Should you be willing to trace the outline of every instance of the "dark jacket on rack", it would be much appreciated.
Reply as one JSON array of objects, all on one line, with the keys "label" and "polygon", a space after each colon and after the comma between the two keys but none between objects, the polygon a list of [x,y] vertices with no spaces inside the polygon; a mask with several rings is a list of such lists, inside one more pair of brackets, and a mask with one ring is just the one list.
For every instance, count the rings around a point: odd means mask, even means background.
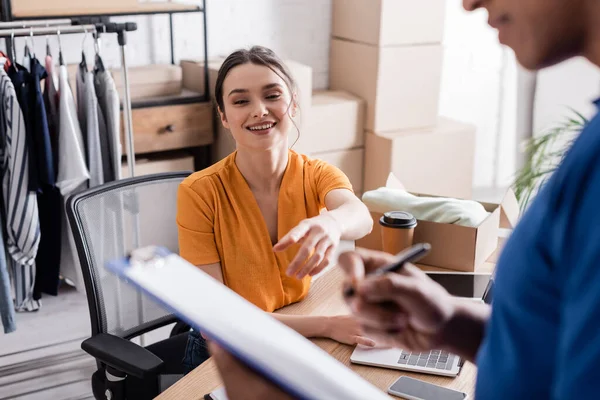
[{"label": "dark jacket on rack", "polygon": [[40,182],[41,193],[38,194],[38,201],[41,236],[40,245],[36,259],[36,275],[34,293],[35,300],[41,298],[41,292],[57,296],[59,283],[61,255],[61,217],[62,197],[56,185],[56,172],[54,168],[56,154],[53,153],[49,128],[48,118],[41,88],[41,81],[48,78],[44,68],[36,58],[32,58],[30,67],[31,85],[29,94],[31,103],[30,112],[33,118],[25,123],[31,124],[36,147],[38,175]]}]

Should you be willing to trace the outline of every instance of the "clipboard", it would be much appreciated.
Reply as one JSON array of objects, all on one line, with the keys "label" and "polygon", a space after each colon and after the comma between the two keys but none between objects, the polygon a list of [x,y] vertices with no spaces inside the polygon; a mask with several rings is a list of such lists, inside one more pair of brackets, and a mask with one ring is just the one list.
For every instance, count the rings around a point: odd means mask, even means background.
[{"label": "clipboard", "polygon": [[135,250],[129,257],[107,263],[107,268],[143,292],[184,321],[201,331],[250,368],[292,395],[302,400],[343,399],[356,400],[390,400],[387,395],[306,338],[240,296],[201,270],[165,248],[151,246]]}]

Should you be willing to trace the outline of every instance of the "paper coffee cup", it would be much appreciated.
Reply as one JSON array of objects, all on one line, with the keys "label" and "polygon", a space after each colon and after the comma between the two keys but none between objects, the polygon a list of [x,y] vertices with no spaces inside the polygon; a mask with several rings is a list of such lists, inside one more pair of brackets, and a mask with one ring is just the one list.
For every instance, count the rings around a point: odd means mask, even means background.
[{"label": "paper coffee cup", "polygon": [[414,229],[417,225],[417,220],[412,214],[402,211],[392,211],[384,213],[379,222],[381,226],[382,244],[383,251],[394,255],[407,248],[413,245]]}]

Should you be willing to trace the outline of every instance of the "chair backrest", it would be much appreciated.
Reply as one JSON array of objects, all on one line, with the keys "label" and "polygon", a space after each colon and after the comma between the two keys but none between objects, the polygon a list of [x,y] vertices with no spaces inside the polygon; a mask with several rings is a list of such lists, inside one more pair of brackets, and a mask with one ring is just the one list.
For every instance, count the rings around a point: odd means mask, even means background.
[{"label": "chair backrest", "polygon": [[156,303],[105,269],[106,262],[127,256],[135,248],[150,245],[158,245],[163,246],[174,252],[178,252],[178,237],[176,223],[176,210],[177,190],[180,183],[191,172],[179,172],[149,175],[121,180],[102,185],[72,196],[67,203],[67,214],[75,242],[85,284],[92,326],[92,336],[101,333],[108,333],[129,339],[174,321],[174,317]]}]

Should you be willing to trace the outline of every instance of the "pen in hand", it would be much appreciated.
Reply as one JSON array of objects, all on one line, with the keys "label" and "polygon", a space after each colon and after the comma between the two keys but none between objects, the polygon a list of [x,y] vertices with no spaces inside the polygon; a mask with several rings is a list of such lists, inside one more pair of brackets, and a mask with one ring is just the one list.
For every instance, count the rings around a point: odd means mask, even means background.
[{"label": "pen in hand", "polygon": [[[430,251],[431,247],[430,243],[418,243],[402,251],[396,256],[397,260],[393,263],[368,273],[371,276],[377,276],[392,272],[396,272],[400,271],[404,264],[414,262],[422,258]],[[350,286],[344,290],[344,297],[352,297],[355,293],[354,287]]]}]

